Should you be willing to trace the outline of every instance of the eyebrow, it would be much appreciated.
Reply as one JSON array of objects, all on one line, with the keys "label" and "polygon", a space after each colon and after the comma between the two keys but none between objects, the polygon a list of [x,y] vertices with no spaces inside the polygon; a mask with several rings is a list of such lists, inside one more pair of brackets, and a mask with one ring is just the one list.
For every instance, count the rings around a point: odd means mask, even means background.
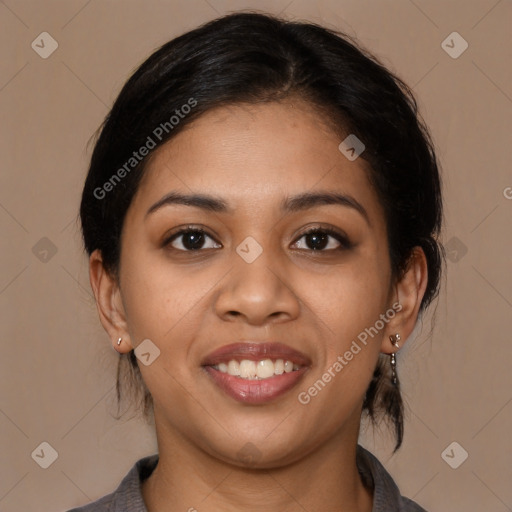
[{"label": "eyebrow", "polygon": [[[339,205],[351,208],[355,210],[361,214],[369,225],[371,225],[368,214],[364,207],[353,197],[349,195],[327,191],[317,191],[315,192],[308,192],[284,198],[281,202],[280,207],[281,212],[286,213],[292,213],[309,209],[323,205]],[[199,208],[208,211],[218,213],[227,213],[232,214],[234,211],[225,200],[219,197],[199,193],[193,194],[185,194],[174,191],[167,194],[151,206],[146,213],[146,217],[165,206],[177,204]]]}]

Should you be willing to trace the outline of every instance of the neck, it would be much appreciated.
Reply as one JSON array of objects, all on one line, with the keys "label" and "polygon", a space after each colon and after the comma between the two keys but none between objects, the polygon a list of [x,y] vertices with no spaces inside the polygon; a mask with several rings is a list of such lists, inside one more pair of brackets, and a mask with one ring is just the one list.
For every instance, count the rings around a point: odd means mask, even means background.
[{"label": "neck", "polygon": [[356,429],[342,429],[333,437],[296,462],[285,466],[267,469],[243,468],[213,457],[173,430],[158,428],[159,423],[155,412],[159,453],[159,462],[152,475],[142,483],[142,493],[148,512],[178,512],[200,510],[230,512],[248,510],[255,512],[273,510],[283,512],[303,512],[309,510],[372,512],[372,491],[365,488],[358,472],[356,464],[356,451],[359,422]]}]

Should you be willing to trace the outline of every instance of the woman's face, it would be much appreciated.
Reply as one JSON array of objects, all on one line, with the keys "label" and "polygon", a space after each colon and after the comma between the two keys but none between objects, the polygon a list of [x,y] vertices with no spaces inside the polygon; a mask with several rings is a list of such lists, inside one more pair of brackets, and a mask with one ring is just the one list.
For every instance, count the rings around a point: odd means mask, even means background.
[{"label": "woman's face", "polygon": [[[135,349],[144,339],[151,354],[155,345],[161,354],[148,365],[137,362],[154,401],[157,430],[162,436],[172,436],[225,461],[240,464],[252,456],[252,464],[269,467],[295,461],[335,438],[356,438],[362,403],[380,351],[382,340],[392,334],[391,323],[381,321],[397,299],[392,281],[384,213],[368,180],[362,157],[350,162],[338,148],[341,140],[308,105],[299,101],[246,106],[233,106],[209,111],[154,153],[123,225],[119,284],[129,340]],[[215,202],[211,208],[162,200],[171,193],[206,196]],[[251,360],[261,372],[275,375],[264,379],[246,379],[221,371],[252,373],[254,366],[241,360]],[[339,194],[340,202],[315,200],[314,194]],[[282,368],[288,358],[296,365],[296,373]],[[310,201],[293,199],[306,194],[314,196]],[[259,351],[264,342],[281,343]],[[309,228],[315,228],[320,232],[304,235]],[[193,230],[181,235],[175,233],[189,227]],[[326,233],[325,228],[340,235]]]}]

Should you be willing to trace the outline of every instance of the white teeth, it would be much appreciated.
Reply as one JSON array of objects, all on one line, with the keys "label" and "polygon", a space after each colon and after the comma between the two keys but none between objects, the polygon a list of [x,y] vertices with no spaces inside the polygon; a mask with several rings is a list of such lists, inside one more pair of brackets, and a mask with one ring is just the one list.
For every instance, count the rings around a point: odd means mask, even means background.
[{"label": "white teeth", "polygon": [[235,376],[239,376],[240,374],[240,366],[237,360],[230,360],[227,366],[227,372],[231,375]]},{"label": "white teeth", "polygon": [[274,372],[276,375],[280,375],[284,373],[284,362],[282,359],[278,359],[274,364]]},{"label": "white teeth", "polygon": [[240,377],[248,379],[254,379],[256,376],[256,364],[254,361],[248,360],[242,360],[240,363]]},{"label": "white teeth", "polygon": [[271,359],[267,359],[265,360],[259,361],[256,367],[256,372],[258,377],[262,379],[270,377],[274,375],[274,364]]},{"label": "white teeth", "polygon": [[288,360],[278,359],[275,361],[268,359],[261,360],[257,362],[243,359],[239,362],[236,360],[230,360],[227,364],[223,362],[213,367],[221,372],[234,376],[238,376],[245,379],[258,380],[269,378],[275,375],[280,375],[286,372],[287,373],[298,370],[300,366]]}]

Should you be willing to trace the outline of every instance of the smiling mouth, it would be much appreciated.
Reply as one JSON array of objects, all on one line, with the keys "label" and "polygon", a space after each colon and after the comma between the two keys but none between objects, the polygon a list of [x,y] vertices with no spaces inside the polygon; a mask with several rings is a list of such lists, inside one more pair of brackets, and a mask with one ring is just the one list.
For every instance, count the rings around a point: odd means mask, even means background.
[{"label": "smiling mouth", "polygon": [[218,349],[205,358],[201,364],[213,383],[225,393],[236,401],[248,404],[262,404],[273,401],[295,386],[309,369],[311,365],[310,359],[300,352],[286,345],[279,343],[264,343],[247,342],[227,345]]}]

